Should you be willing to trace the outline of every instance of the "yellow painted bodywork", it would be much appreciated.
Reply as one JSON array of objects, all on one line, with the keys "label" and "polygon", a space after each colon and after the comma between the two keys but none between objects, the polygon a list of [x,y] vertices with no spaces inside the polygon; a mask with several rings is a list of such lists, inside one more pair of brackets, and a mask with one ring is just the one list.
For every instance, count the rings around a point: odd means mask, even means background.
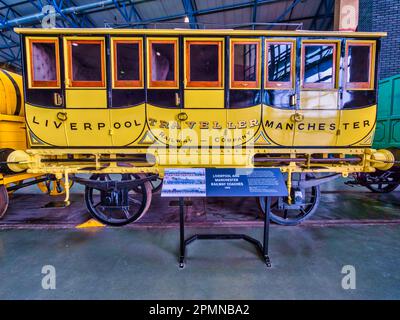
[{"label": "yellow painted bodywork", "polygon": [[27,145],[26,138],[25,121],[24,117],[18,116],[4,115],[0,114],[0,149],[7,148],[25,150]]},{"label": "yellow painted bodywork", "polygon": [[344,146],[336,144],[337,138],[337,131],[340,121],[340,110],[299,110],[298,113],[304,117],[304,121],[296,122],[294,124],[294,135],[293,146],[304,146],[306,145],[311,146]]},{"label": "yellow painted bodywork", "polygon": [[228,147],[233,146],[243,146],[248,145],[252,146],[254,138],[257,132],[262,131],[262,110],[262,106],[260,105],[255,106],[243,109],[227,109],[227,134],[224,138],[223,145]]},{"label": "yellow painted bodywork", "polygon": [[[107,108],[107,96],[106,89],[69,88],[67,73],[66,108],[40,108],[26,104],[26,119],[29,130],[29,140],[32,147],[28,152],[31,157],[29,173],[52,173],[58,176],[73,173],[99,173],[150,172],[163,174],[164,167],[248,167],[261,166],[278,167],[284,172],[338,172],[345,176],[352,172],[373,172],[374,150],[370,149],[375,128],[376,106],[350,110],[340,110],[338,103],[338,91],[299,89],[299,109],[281,109],[267,105],[257,105],[240,109],[224,109],[224,89],[230,85],[225,78],[224,54],[222,58],[222,88],[187,88],[187,79],[178,77],[186,74],[186,53],[175,62],[179,69],[176,90],[183,81],[183,97],[177,97],[176,102],[183,98],[180,108],[164,108],[149,104],[119,109]],[[295,37],[328,37],[372,39],[387,35],[383,33],[319,32],[307,31],[207,30],[107,29],[51,29],[47,30],[25,29],[15,29],[19,33],[33,35],[58,35],[78,37],[83,35],[88,39],[103,38],[107,35],[116,36],[147,36],[146,48],[150,39],[164,39],[182,36],[184,40],[207,40],[207,36],[215,36],[224,41],[224,36],[246,39],[253,36],[263,36],[271,40],[276,36]],[[153,156],[154,162],[147,157],[139,162],[127,161],[127,165],[119,165],[120,157],[133,157],[138,155]],[[289,159],[311,159],[315,160],[338,158],[337,162],[308,162],[299,164]],[[271,164],[267,161],[274,157],[286,158],[291,162]],[[146,55],[144,73],[149,71],[149,55]],[[341,160],[349,157],[357,157],[358,163]],[[260,164],[255,161],[256,157],[261,157]],[[53,162],[41,161],[51,158]],[[185,45],[179,52],[187,50]],[[336,88],[340,80],[336,77]],[[105,79],[109,70],[105,70]]]},{"label": "yellow painted bodywork", "polygon": [[[69,73],[70,71],[68,67],[72,62],[69,59],[68,48],[67,43],[71,40],[98,40],[103,41],[106,39],[103,37],[82,37],[71,36],[63,38],[63,42],[64,46],[63,51],[65,63],[64,64],[65,82],[66,86],[65,95],[65,105],[67,109],[78,108],[107,108],[107,93],[106,86],[93,88],[77,87],[73,87],[71,84],[71,76]],[[105,80],[107,77],[107,70],[103,70],[103,76]],[[105,52],[102,52],[102,55],[105,55]],[[103,67],[105,68],[105,64]]]},{"label": "yellow painted bodywork", "polygon": [[66,92],[66,108],[70,109],[75,108],[79,109],[82,108],[107,108],[107,90],[85,89],[69,89],[64,92]]},{"label": "yellow painted bodywork", "polygon": [[[222,146],[226,147],[251,145],[257,134],[261,132],[272,146],[296,147],[313,146],[326,147],[371,146],[363,140],[374,132],[376,117],[376,106],[350,110],[304,110],[282,109],[262,105],[241,109],[171,109],[142,104],[144,105],[120,109],[46,109],[26,104],[26,114],[27,124],[32,134],[48,146],[67,147],[112,147],[153,145],[157,140],[158,146],[180,146],[205,147]],[[59,120],[58,116],[61,111],[66,117],[65,121]],[[178,115],[184,113],[187,120],[179,120]],[[299,115],[301,119],[296,121],[294,115]]]},{"label": "yellow painted bodywork", "polygon": [[[17,102],[16,90],[15,90],[14,86],[8,76],[2,72],[0,72],[0,114],[4,116],[8,115],[9,116],[17,116],[24,117],[23,102],[23,96],[22,77],[19,75],[5,70],[9,76],[13,78],[19,88],[21,96],[21,102],[22,104],[21,109],[18,114],[16,114]],[[21,120],[16,118],[19,122]]]},{"label": "yellow painted bodywork", "polygon": [[375,132],[376,124],[377,106],[375,105],[368,108],[364,108],[348,110],[341,110],[340,113],[340,132],[338,135],[337,145],[349,145],[366,146],[370,147],[372,144],[373,136]]},{"label": "yellow painted bodywork", "polygon": [[[22,80],[21,76],[8,71],[0,72],[0,149],[4,148],[19,149],[25,150],[27,146],[23,102],[23,97]],[[20,111],[17,110],[17,94],[20,94]],[[9,77],[13,79],[18,88],[19,92],[17,93],[13,83],[12,82]],[[7,76],[4,72],[5,72],[9,75]]]},{"label": "yellow painted bodywork", "polygon": [[155,138],[151,140],[145,140],[141,139],[138,143],[140,145],[152,145],[151,141],[156,141],[162,145],[174,146],[178,146],[179,135],[178,130],[178,121],[177,117],[181,109],[170,109],[147,105],[147,122],[149,130],[148,130],[147,134],[151,134],[151,136]]},{"label": "yellow painted bodywork", "polygon": [[338,104],[338,94],[337,90],[331,91],[306,90],[302,90],[300,94],[300,103],[301,109],[310,109],[327,110],[335,108]]},{"label": "yellow painted bodywork", "polygon": [[[151,35],[191,35],[195,36],[212,35],[223,36],[227,35],[234,36],[272,36],[305,37],[309,36],[322,37],[367,38],[387,37],[387,32],[349,32],[329,31],[293,30],[284,31],[278,30],[242,30],[220,29],[173,29],[169,30],[161,29],[146,29],[146,34]],[[143,29],[122,29],[100,28],[52,28],[48,29],[28,28],[14,28],[14,31],[19,34],[37,34],[41,35],[46,34],[58,34],[62,33],[68,35],[76,35],[80,34],[85,35],[100,35],[104,34],[131,35],[139,35],[143,34]]]},{"label": "yellow painted bodywork", "polygon": [[224,90],[216,90],[198,89],[200,90],[192,89],[185,89],[184,93],[185,109],[188,108],[224,108]]},{"label": "yellow painted bodywork", "polygon": [[[29,105],[26,105],[26,120],[31,133],[40,141],[46,145],[61,147],[119,147],[128,145],[138,139],[145,125],[145,109],[144,105],[121,109],[47,109]],[[65,121],[60,120],[58,116],[61,112],[66,117]],[[34,143],[31,138],[31,144],[36,144]]]},{"label": "yellow painted bodywork", "polygon": [[[27,148],[26,130],[24,112],[24,104],[22,84],[22,78],[20,75],[7,71],[0,72],[0,149],[8,148],[16,150],[26,150]],[[40,174],[25,173],[11,174],[0,174],[0,185],[6,185],[16,183],[39,176]],[[19,92],[17,93],[17,89],[9,78],[4,72],[6,72],[15,82],[18,88]],[[19,94],[21,106],[20,110],[18,112],[17,105],[18,101],[17,94]]]},{"label": "yellow painted bodywork", "polygon": [[226,109],[208,109],[205,113],[203,109],[182,109],[183,112],[187,114],[188,117],[186,121],[181,121],[181,133],[183,141],[183,146],[219,146],[224,145],[222,141],[226,128]]}]

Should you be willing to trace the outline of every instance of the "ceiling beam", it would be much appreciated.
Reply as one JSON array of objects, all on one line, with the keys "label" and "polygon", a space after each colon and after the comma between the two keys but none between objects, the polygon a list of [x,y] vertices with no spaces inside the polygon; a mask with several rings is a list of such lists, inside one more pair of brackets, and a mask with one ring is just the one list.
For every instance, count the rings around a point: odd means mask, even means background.
[{"label": "ceiling beam", "polygon": [[196,5],[193,0],[182,0],[182,3],[185,10],[186,17],[188,17],[191,30],[192,29],[197,29],[197,19],[195,15],[196,9]]},{"label": "ceiling beam", "polygon": [[255,27],[255,26],[257,22],[257,10],[259,2],[258,0],[254,0],[254,3],[252,11],[252,18],[253,25],[252,27],[254,31]]}]

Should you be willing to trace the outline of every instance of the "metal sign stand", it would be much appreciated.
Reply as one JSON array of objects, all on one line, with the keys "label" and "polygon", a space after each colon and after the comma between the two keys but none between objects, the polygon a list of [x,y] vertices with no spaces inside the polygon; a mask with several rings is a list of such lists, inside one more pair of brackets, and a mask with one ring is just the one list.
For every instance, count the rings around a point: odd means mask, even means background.
[{"label": "metal sign stand", "polygon": [[266,197],[265,210],[264,224],[263,245],[259,241],[245,234],[197,234],[193,235],[187,239],[185,239],[185,221],[184,202],[184,198],[180,196],[179,200],[180,216],[180,247],[179,268],[184,268],[186,261],[186,247],[190,244],[197,240],[232,240],[241,239],[253,244],[259,252],[267,267],[271,267],[271,262],[268,254],[269,236],[270,219],[271,197]]}]

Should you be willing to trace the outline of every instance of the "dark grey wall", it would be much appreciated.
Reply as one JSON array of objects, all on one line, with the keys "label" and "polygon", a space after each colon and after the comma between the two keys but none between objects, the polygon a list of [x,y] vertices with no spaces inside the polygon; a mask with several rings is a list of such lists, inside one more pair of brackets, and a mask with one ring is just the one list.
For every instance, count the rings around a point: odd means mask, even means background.
[{"label": "dark grey wall", "polygon": [[388,33],[388,37],[383,40],[382,47],[380,65],[380,79],[386,78],[395,75],[400,74],[400,0],[360,0],[360,4],[359,31],[384,31]]}]

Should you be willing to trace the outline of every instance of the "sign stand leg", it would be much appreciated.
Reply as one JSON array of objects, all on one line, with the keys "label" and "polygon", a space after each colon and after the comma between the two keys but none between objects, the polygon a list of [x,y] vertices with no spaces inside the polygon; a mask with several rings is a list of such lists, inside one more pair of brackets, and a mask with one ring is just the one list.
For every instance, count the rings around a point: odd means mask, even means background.
[{"label": "sign stand leg", "polygon": [[185,241],[184,222],[185,217],[184,216],[184,198],[182,197],[179,198],[180,222],[180,253],[179,264],[179,268],[184,268],[185,264],[185,248],[186,246]]},{"label": "sign stand leg", "polygon": [[271,262],[269,256],[269,237],[270,219],[271,201],[271,197],[266,197],[265,199],[264,197],[266,211],[265,209],[264,225],[263,254],[265,261],[267,267],[271,267]]},{"label": "sign stand leg", "polygon": [[271,267],[271,262],[269,256],[269,237],[270,217],[271,197],[266,197],[265,209],[263,244],[259,241],[245,234],[196,234],[185,240],[185,225],[184,198],[180,196],[179,201],[179,211],[180,233],[180,245],[179,268],[181,269],[185,267],[186,259],[186,246],[195,241],[196,240],[234,240],[241,239],[246,241],[255,245],[267,267]]}]

